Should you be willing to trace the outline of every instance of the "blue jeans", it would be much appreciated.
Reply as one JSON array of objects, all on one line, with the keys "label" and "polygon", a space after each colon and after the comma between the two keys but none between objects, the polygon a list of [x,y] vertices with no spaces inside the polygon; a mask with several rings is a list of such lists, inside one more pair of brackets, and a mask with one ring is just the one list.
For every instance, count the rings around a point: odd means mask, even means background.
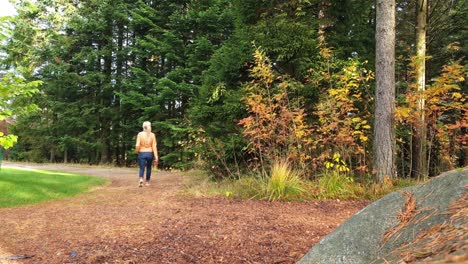
[{"label": "blue jeans", "polygon": [[146,168],[146,181],[149,181],[151,177],[151,173],[153,157],[153,152],[141,152],[138,154],[139,170],[139,177],[142,178],[144,174],[145,166]]}]

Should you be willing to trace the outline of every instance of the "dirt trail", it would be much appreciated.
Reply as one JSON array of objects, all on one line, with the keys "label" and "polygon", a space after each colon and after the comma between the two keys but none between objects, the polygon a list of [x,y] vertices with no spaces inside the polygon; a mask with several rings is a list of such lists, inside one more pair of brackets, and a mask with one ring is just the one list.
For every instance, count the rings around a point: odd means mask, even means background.
[{"label": "dirt trail", "polygon": [[183,175],[176,173],[159,171],[154,174],[151,187],[137,188],[137,169],[106,168],[58,165],[27,165],[6,163],[2,166],[66,171],[109,178],[111,183],[75,197],[34,205],[15,208],[0,208],[0,264],[5,257],[17,255],[33,255],[33,257],[17,262],[22,263],[295,263],[316,242],[357,211],[365,206],[366,202],[298,202],[286,203],[280,202],[248,201],[220,198],[196,198],[180,195],[183,188]]}]

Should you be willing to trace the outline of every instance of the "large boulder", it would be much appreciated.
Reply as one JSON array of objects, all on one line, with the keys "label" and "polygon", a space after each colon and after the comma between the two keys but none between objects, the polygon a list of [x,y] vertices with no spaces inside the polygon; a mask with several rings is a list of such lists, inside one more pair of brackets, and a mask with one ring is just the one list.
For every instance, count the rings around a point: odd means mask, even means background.
[{"label": "large boulder", "polygon": [[440,261],[440,263],[468,263],[468,197],[466,188],[468,184],[468,169],[465,168],[444,173],[423,184],[403,189],[400,191],[389,194],[358,212],[312,248],[298,263],[322,264],[344,263],[348,264],[371,263],[407,263]]}]

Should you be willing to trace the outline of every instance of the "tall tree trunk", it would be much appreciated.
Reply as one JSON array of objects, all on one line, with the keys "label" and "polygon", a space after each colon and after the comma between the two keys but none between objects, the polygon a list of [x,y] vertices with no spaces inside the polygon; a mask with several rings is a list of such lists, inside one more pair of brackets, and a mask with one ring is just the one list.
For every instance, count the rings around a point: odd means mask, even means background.
[{"label": "tall tree trunk", "polygon": [[50,155],[49,162],[51,163],[55,162],[55,150],[56,149],[52,148],[50,150]]},{"label": "tall tree trunk", "polygon": [[64,161],[62,162],[67,163],[68,163],[68,151],[66,148],[64,151]]},{"label": "tall tree trunk", "polygon": [[[124,54],[123,50],[124,34],[124,26],[122,22],[117,24],[117,47],[116,70],[116,89],[123,95],[123,86],[122,82],[123,76],[123,70]],[[119,126],[116,129],[116,134],[117,141],[115,145],[117,165],[121,166],[123,162],[123,153],[124,145],[123,134],[123,130],[124,114],[122,110],[122,106],[120,97],[116,97],[116,102],[118,109],[118,120],[115,121],[116,126]]]},{"label": "tall tree trunk", "polygon": [[376,81],[375,104],[374,143],[373,145],[374,159],[373,169],[376,174],[376,180],[383,182],[385,177],[391,178],[395,176],[395,131],[394,126],[395,94],[395,0],[377,0],[376,13]]},{"label": "tall tree trunk", "polygon": [[414,148],[415,152],[413,156],[414,160],[413,176],[419,179],[428,176],[427,155],[427,132],[425,122],[425,100],[424,96],[425,86],[425,68],[426,46],[427,18],[427,0],[418,0],[417,9],[416,41],[416,79],[418,90],[420,96],[418,100],[417,110],[418,112],[418,121],[414,129],[414,141],[415,145]]},{"label": "tall tree trunk", "polygon": [[103,70],[104,78],[104,83],[101,84],[100,104],[102,109],[106,109],[109,111],[104,111],[100,113],[101,137],[101,164],[108,164],[111,160],[111,143],[110,139],[112,131],[112,103],[113,92],[112,75],[112,69],[113,59],[112,55],[113,49],[113,30],[111,18],[108,18],[106,28],[104,32],[103,45],[102,49],[103,51],[104,66]]}]

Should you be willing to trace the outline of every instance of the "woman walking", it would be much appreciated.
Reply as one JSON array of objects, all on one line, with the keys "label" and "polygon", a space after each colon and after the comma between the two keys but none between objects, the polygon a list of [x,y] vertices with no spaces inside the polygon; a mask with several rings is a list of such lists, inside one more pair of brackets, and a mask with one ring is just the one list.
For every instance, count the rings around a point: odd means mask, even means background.
[{"label": "woman walking", "polygon": [[151,124],[148,120],[143,123],[143,131],[138,133],[136,143],[136,151],[138,155],[139,169],[139,187],[143,187],[143,178],[145,169],[146,167],[146,178],[145,185],[148,186],[151,178],[151,172],[153,160],[155,162],[155,166],[157,166],[158,160],[157,143],[155,134],[151,132]]}]

